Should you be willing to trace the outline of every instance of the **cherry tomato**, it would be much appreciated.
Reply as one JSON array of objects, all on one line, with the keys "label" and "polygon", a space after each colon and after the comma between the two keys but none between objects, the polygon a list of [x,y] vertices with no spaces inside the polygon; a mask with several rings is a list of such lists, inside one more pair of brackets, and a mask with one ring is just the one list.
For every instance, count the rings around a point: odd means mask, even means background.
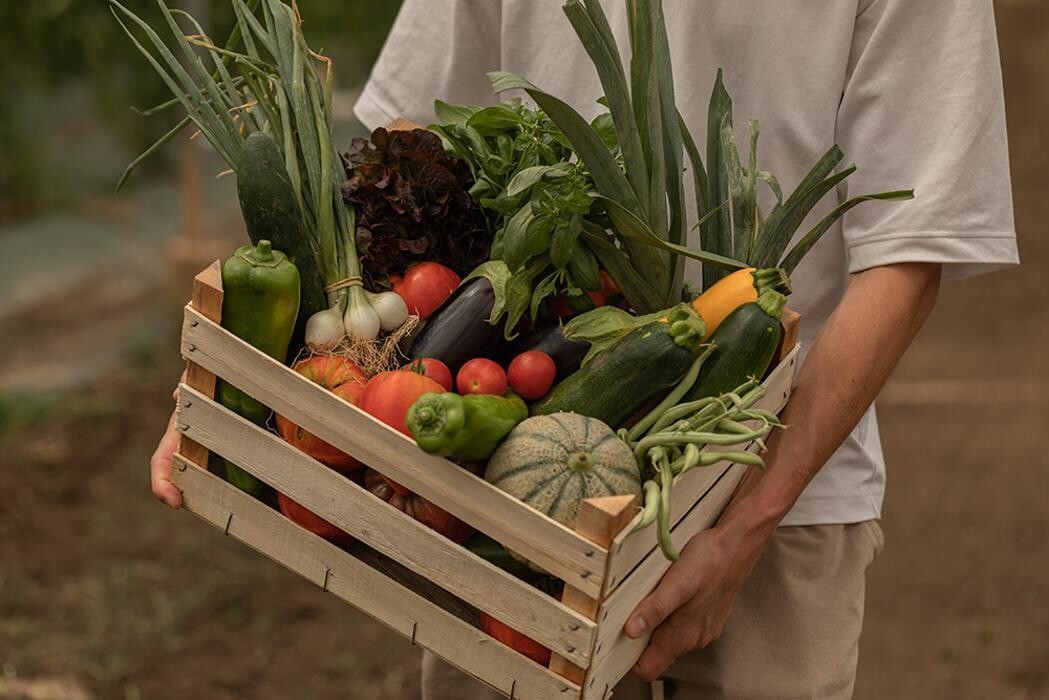
[{"label": "cherry tomato", "polygon": [[448,391],[452,391],[453,385],[453,381],[451,373],[447,365],[441,361],[434,358],[423,358],[413,361],[402,369],[419,373],[434,380],[442,386]]},{"label": "cherry tomato", "polygon": [[556,377],[557,367],[552,358],[545,352],[532,350],[524,352],[516,356],[510,364],[507,373],[509,386],[518,395],[527,400],[534,400],[544,397],[550,390]]},{"label": "cherry tomato", "polygon": [[475,358],[465,363],[460,369],[457,375],[456,384],[460,394],[492,394],[502,396],[507,390],[507,376],[505,371],[495,362],[489,359],[481,358]]},{"label": "cherry tomato", "polygon": [[461,278],[452,270],[436,262],[424,262],[410,268],[404,275],[402,279],[396,280],[392,277],[393,289],[405,302],[411,314],[418,315],[422,321],[429,317],[452,293],[461,282]]}]

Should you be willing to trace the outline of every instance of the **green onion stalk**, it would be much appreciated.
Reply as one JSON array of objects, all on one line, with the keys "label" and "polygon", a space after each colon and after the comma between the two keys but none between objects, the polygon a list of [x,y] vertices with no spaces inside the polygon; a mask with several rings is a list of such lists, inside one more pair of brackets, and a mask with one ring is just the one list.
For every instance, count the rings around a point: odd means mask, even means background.
[{"label": "green onion stalk", "polygon": [[[272,135],[281,150],[309,246],[325,280],[328,308],[317,312],[306,323],[307,344],[314,350],[329,350],[346,342],[374,341],[381,331],[395,330],[408,319],[408,310],[402,299],[392,292],[373,294],[364,289],[355,238],[355,211],[342,197],[341,184],[347,176],[342,159],[332,142],[333,126],[332,103],[333,73],[331,60],[308,48],[296,9],[279,0],[231,0],[237,25],[223,48],[216,45],[193,18],[183,11],[169,9],[162,0],[156,0],[181,57],[180,61],[152,27],[116,0],[109,0],[112,12],[126,33],[169,88],[175,98],[148,113],[181,104],[187,117],[130,165],[121,179],[121,186],[136,166],[192,122],[235,173],[242,165],[245,139],[258,130]],[[188,35],[179,26],[177,18],[188,20],[194,32]],[[147,39],[143,43],[129,25],[133,25]],[[213,66],[206,69],[200,50]],[[316,68],[323,63],[323,82]]]}]

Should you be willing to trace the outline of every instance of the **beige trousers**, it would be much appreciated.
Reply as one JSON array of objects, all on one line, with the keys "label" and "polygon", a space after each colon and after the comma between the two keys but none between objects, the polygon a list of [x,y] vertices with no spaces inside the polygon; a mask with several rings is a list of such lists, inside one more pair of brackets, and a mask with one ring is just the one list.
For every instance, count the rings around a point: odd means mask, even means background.
[{"label": "beige trousers", "polygon": [[[866,569],[881,551],[884,537],[876,520],[857,524],[781,527],[737,598],[721,638],[709,646],[681,657],[654,688],[629,676],[615,688],[614,700],[693,700],[721,698],[760,700],[806,698],[833,700],[851,698],[855,679],[864,606]],[[502,696],[427,653],[423,658],[423,700],[496,700]]]}]

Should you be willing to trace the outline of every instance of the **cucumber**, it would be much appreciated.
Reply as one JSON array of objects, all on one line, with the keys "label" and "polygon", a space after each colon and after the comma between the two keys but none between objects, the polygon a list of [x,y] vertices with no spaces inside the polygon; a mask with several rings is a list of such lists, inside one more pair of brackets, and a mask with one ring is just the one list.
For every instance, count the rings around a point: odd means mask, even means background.
[{"label": "cucumber", "polygon": [[770,289],[762,293],[756,301],[741,305],[729,314],[707,341],[715,345],[715,350],[703,365],[696,383],[681,401],[686,402],[719,395],[731,391],[751,378],[763,379],[779,345],[782,334],[780,320],[786,299],[782,294]]},{"label": "cucumber", "polygon": [[620,427],[632,416],[675,386],[689,370],[698,352],[705,330],[703,322],[690,306],[681,304],[668,311],[664,317],[630,332],[614,345],[598,354],[587,364],[554,387],[549,395],[531,407],[533,416],[562,412],[573,412],[599,419],[614,429]]},{"label": "cucumber", "polygon": [[292,342],[293,352],[301,346],[306,320],[316,312],[327,308],[324,279],[319,267],[318,254],[314,249],[308,233],[304,230],[300,213],[280,148],[271,134],[256,131],[245,139],[242,159],[237,174],[238,196],[243,217],[251,242],[256,245],[261,240],[269,240],[274,248],[286,254],[299,271],[301,290],[300,312]]}]

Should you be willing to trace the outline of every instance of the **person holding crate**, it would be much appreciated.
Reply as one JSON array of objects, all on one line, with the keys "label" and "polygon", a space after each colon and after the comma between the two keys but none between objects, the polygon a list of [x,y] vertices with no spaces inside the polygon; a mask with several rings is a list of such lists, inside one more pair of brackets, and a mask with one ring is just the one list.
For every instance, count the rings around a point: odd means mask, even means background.
[{"label": "person holding crate", "polygon": [[[859,191],[879,191],[902,181],[915,186],[917,200],[905,207],[869,208],[852,213],[816,246],[794,274],[792,306],[803,315],[801,341],[806,354],[793,396],[781,418],[793,427],[770,442],[765,474],[751,470],[716,527],[697,535],[625,625],[628,636],[653,635],[631,678],[615,689],[615,698],[649,698],[649,682],[660,680],[664,698],[851,697],[863,619],[865,572],[883,547],[879,519],[886,474],[872,402],[934,306],[941,282],[1017,264],[1000,68],[992,1],[919,3],[902,0],[857,0],[763,5],[758,12],[731,0],[665,3],[680,111],[695,134],[705,132],[706,89],[723,67],[739,114],[760,118],[764,134],[761,164],[792,188],[824,148],[836,142],[862,167],[849,183]],[[558,3],[521,0],[406,0],[355,110],[362,122],[373,129],[401,116],[423,124],[433,121],[432,95],[455,104],[492,104],[485,73],[499,69],[521,74],[552,94],[568,96],[585,117],[596,116],[601,86]],[[426,654],[422,671],[425,700],[486,699],[497,694]],[[178,435],[169,428],[152,460],[154,494],[175,508],[182,500],[169,477]],[[606,11],[622,45],[628,45],[624,2],[606,2]]]}]

